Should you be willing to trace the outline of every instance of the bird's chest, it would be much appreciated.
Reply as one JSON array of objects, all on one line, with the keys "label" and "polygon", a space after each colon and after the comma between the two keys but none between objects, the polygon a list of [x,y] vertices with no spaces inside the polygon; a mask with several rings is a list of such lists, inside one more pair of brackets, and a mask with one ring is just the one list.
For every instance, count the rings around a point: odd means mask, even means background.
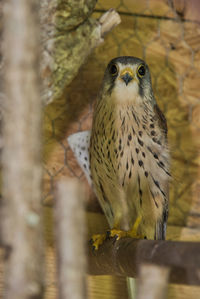
[{"label": "bird's chest", "polygon": [[138,180],[143,181],[148,183],[148,176],[157,170],[158,157],[162,155],[162,146],[163,138],[162,133],[154,120],[152,115],[144,114],[138,115],[134,109],[128,109],[124,110],[120,110],[116,113],[115,118],[111,119],[103,124],[102,122],[101,125],[104,129],[98,134],[101,160],[104,165],[105,173],[111,176],[114,182],[124,188],[138,184]]},{"label": "bird's chest", "polygon": [[149,109],[143,109],[139,110],[134,107],[126,107],[126,109],[110,110],[105,110],[104,114],[98,113],[94,121],[91,142],[91,169],[93,182],[98,196],[103,207],[107,199],[115,216],[114,224],[118,223],[119,227],[123,227],[123,224],[119,224],[122,219],[126,219],[129,224],[133,223],[133,218],[138,214],[144,213],[153,215],[160,218],[162,204],[166,197],[167,188],[166,190],[169,172],[169,159],[165,136],[160,128],[154,113]]}]

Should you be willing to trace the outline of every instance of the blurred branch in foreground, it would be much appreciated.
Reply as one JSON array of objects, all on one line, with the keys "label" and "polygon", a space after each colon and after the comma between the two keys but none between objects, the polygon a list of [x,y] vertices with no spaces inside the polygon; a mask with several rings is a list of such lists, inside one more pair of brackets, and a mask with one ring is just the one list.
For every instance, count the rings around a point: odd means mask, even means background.
[{"label": "blurred branch in foreground", "polygon": [[148,293],[148,299],[163,299],[167,298],[168,276],[169,278],[169,268],[165,267],[146,264],[144,264],[140,266],[139,273],[139,278],[137,281],[137,291],[136,298],[139,299],[146,299]]},{"label": "blurred branch in foreground", "polygon": [[85,195],[83,186],[77,179],[69,179],[67,180],[62,180],[57,183],[56,193],[55,208],[54,214],[55,214],[55,243],[57,255],[58,289],[60,299],[70,298],[71,299],[82,299],[86,298],[86,254],[85,250],[86,228],[85,222],[84,199]]},{"label": "blurred branch in foreground", "polygon": [[147,240],[139,240],[127,238],[123,238],[117,241],[113,239],[107,240],[101,245],[97,251],[93,250],[92,246],[89,244],[89,268],[88,273],[91,275],[114,275],[135,277],[138,276],[139,266],[144,263],[148,263],[171,268],[170,269],[169,282],[179,284],[196,285],[200,285],[200,258],[199,254],[200,250],[200,243],[194,242],[159,241]]},{"label": "blurred branch in foreground", "polygon": [[5,291],[4,298],[13,298],[17,299],[34,298],[42,298],[44,284],[43,253],[43,239],[41,193],[41,180],[42,176],[41,157],[41,105],[39,69],[40,55],[40,36],[38,2],[34,0],[6,0],[4,3],[4,32],[3,55],[5,59],[4,78],[4,90],[5,94],[4,109],[4,123],[3,132],[4,146],[2,159],[3,169],[3,199],[1,203],[1,235],[4,246],[10,249],[7,253],[7,257],[5,265]]}]

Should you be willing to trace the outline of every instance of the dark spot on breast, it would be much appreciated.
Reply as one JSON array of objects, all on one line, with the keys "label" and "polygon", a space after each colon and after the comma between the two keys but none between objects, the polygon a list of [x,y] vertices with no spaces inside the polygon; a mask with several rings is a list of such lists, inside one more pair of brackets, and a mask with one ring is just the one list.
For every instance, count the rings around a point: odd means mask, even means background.
[{"label": "dark spot on breast", "polygon": [[79,152],[79,156],[81,156],[81,154],[83,153]]},{"label": "dark spot on breast", "polygon": [[127,142],[127,146],[130,146],[130,142],[128,140]]},{"label": "dark spot on breast", "polygon": [[120,152],[122,148],[120,144],[119,146],[119,150]]},{"label": "dark spot on breast", "polygon": [[114,149],[115,154],[117,154],[118,150],[117,152],[117,149]]},{"label": "dark spot on breast", "polygon": [[164,167],[165,166],[163,162],[161,161],[160,160],[159,165]]},{"label": "dark spot on breast", "polygon": [[154,181],[155,185],[160,188],[159,182],[155,180]]},{"label": "dark spot on breast", "polygon": [[84,157],[85,161],[87,161],[89,159],[86,157]]},{"label": "dark spot on breast", "polygon": [[154,154],[154,158],[157,159],[158,159],[158,155],[156,154]]},{"label": "dark spot on breast", "polygon": [[143,127],[144,131],[146,128],[146,126],[144,124]]},{"label": "dark spot on breast", "polygon": [[132,114],[134,118],[137,125],[138,126],[139,126],[139,122],[133,111],[132,110]]},{"label": "dark spot on breast", "polygon": [[140,196],[142,196],[142,190],[140,188],[139,191]]},{"label": "dark spot on breast", "polygon": [[86,169],[87,168],[86,164],[83,164],[84,168]]},{"label": "dark spot on breast", "polygon": [[128,136],[129,141],[133,140],[132,139],[132,135],[130,133]]},{"label": "dark spot on breast", "polygon": [[143,161],[141,160],[139,160],[138,163],[140,167],[143,166]]},{"label": "dark spot on breast", "polygon": [[144,144],[142,140],[138,138],[138,142],[142,147],[143,145]]},{"label": "dark spot on breast", "polygon": [[120,157],[123,157],[124,152],[122,151],[120,155]]},{"label": "dark spot on breast", "polygon": [[151,131],[151,136],[155,136],[156,132],[155,131]]},{"label": "dark spot on breast", "polygon": [[153,154],[152,149],[148,146],[147,145],[147,149]]},{"label": "dark spot on breast", "polygon": [[154,124],[150,124],[150,128],[154,128]]},{"label": "dark spot on breast", "polygon": [[114,129],[112,136],[112,140],[114,140],[115,135],[115,131]]},{"label": "dark spot on breast", "polygon": [[153,140],[153,142],[157,143],[157,139],[155,138],[151,139]]},{"label": "dark spot on breast", "polygon": [[132,175],[131,170],[129,173],[129,179],[130,179]]},{"label": "dark spot on breast", "polygon": [[132,165],[134,165],[134,160],[132,156],[131,161]]},{"label": "dark spot on breast", "polygon": [[109,140],[108,142],[109,146],[111,144],[111,140]]},{"label": "dark spot on breast", "polygon": [[119,140],[120,145],[122,142],[121,137]]},{"label": "dark spot on breast", "polygon": [[137,148],[135,149],[137,154],[139,153],[139,149]]},{"label": "dark spot on breast", "polygon": [[141,138],[142,134],[142,131],[139,131],[139,135]]},{"label": "dark spot on breast", "polygon": [[146,156],[144,152],[142,152],[143,157],[145,158],[145,156]]},{"label": "dark spot on breast", "polygon": [[128,160],[126,164],[126,169],[128,170],[129,167]]},{"label": "dark spot on breast", "polygon": [[99,184],[102,194],[102,198],[103,196],[104,201],[109,202],[105,194],[105,192],[101,183],[100,181]]},{"label": "dark spot on breast", "polygon": [[142,119],[143,117],[143,122],[146,123],[147,123],[147,119],[143,114]]},{"label": "dark spot on breast", "polygon": [[149,172],[145,171],[145,176],[148,177],[148,173]]}]

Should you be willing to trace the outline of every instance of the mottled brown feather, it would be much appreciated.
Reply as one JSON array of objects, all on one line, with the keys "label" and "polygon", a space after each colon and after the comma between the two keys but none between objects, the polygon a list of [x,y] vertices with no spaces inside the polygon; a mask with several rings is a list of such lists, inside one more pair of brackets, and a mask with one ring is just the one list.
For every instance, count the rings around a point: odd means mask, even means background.
[{"label": "mottled brown feather", "polygon": [[168,130],[167,123],[166,119],[164,115],[157,104],[155,104],[154,107],[154,111],[158,118],[158,122],[160,127],[163,131],[165,134],[167,140],[167,134]]}]

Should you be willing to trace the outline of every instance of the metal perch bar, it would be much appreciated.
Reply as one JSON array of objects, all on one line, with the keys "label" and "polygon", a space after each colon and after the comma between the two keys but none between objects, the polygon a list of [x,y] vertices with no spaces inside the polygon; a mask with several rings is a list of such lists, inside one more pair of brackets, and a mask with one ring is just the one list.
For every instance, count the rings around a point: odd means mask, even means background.
[{"label": "metal perch bar", "polygon": [[169,282],[177,284],[200,285],[200,243],[196,242],[159,241],[147,240],[139,240],[127,238],[124,238],[114,242],[114,239],[106,240],[103,245],[101,245],[97,251],[94,251],[91,245],[89,247],[89,262],[88,273],[91,275],[114,275],[135,277],[138,276],[139,266],[144,263],[153,264],[170,268]]}]

